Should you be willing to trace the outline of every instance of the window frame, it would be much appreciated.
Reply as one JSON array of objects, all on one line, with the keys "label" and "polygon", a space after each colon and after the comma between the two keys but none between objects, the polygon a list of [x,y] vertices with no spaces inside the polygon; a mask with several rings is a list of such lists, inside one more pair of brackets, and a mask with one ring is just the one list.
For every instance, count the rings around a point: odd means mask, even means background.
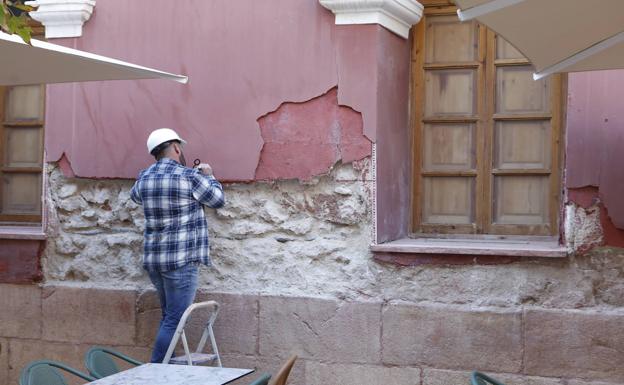
[{"label": "window frame", "polygon": [[[7,96],[13,86],[4,86],[0,87],[0,178],[4,178],[4,174],[11,173],[21,173],[40,174],[41,204],[39,215],[27,214],[0,214],[0,226],[23,225],[42,225],[43,221],[44,201],[43,197],[44,193],[44,183],[45,177],[44,173],[45,119],[45,102],[46,86],[42,83],[39,87],[41,88],[40,97],[41,119],[20,121],[8,121],[6,109],[8,100]],[[11,168],[4,165],[7,146],[5,132],[6,128],[18,129],[21,128],[36,128],[40,129],[39,136],[41,162],[41,166],[37,167]],[[2,202],[5,191],[0,186],[0,202]]]},{"label": "window frame", "polygon": [[[555,236],[560,234],[562,189],[562,171],[564,152],[563,144],[567,89],[567,74],[551,75],[550,98],[550,113],[542,116],[520,116],[497,114],[495,110],[496,84],[496,71],[497,67],[528,65],[529,61],[525,59],[496,59],[496,36],[494,32],[479,24],[476,38],[478,45],[475,61],[443,64],[425,64],[425,33],[428,16],[456,15],[457,8],[448,0],[424,0],[423,18],[412,30],[410,89],[410,115],[412,155],[412,194],[410,233],[414,237],[447,235],[452,236],[464,235],[503,236]],[[475,125],[475,172],[464,172],[466,176],[475,176],[474,224],[422,224],[423,210],[423,130],[428,122],[469,123]],[[551,121],[551,157],[549,170],[496,170],[493,163],[494,137],[495,124],[499,121],[530,121],[541,119]],[[549,222],[543,225],[494,224],[492,220],[494,214],[492,201],[495,175],[515,175],[549,175],[547,201]],[[465,117],[433,119],[425,119],[425,69],[457,69],[476,68],[476,117]],[[446,172],[427,172],[425,176],[462,176],[460,172],[450,174]]]}]

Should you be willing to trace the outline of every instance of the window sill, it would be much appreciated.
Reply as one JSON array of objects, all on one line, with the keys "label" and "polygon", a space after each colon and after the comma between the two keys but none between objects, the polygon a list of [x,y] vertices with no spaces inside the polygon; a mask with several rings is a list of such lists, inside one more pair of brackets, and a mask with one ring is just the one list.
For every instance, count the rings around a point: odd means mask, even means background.
[{"label": "window sill", "polygon": [[378,253],[403,253],[427,255],[475,255],[521,257],[563,258],[567,256],[567,250],[554,238],[538,237],[534,239],[527,238],[521,239],[508,238],[504,239],[486,239],[452,238],[441,239],[435,238],[405,238],[381,244],[371,245],[371,251]]},{"label": "window sill", "polygon": [[0,226],[0,239],[35,240],[45,240],[47,237],[41,226]]}]

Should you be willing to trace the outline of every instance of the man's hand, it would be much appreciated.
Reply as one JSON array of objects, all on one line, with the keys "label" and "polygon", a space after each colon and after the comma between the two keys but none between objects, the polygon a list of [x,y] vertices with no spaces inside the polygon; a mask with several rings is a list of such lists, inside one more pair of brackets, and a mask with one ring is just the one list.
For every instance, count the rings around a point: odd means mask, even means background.
[{"label": "man's hand", "polygon": [[211,166],[209,164],[205,163],[202,163],[197,166],[197,167],[204,175],[211,176],[213,175],[213,171]]}]

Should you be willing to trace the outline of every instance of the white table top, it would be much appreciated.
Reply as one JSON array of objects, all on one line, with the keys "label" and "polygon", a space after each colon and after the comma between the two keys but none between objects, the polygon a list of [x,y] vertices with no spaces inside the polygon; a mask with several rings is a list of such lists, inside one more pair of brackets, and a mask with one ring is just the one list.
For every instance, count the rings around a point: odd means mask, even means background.
[{"label": "white table top", "polygon": [[90,383],[88,385],[174,385],[178,384],[191,385],[223,385],[255,371],[252,369],[224,368],[215,367],[198,366],[159,364],[148,363],[118,373]]}]

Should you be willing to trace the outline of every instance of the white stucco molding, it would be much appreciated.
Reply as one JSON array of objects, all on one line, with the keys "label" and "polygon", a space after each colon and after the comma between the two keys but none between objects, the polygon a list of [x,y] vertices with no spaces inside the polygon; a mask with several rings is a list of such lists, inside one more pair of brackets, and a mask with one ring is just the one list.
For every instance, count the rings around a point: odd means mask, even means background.
[{"label": "white stucco molding", "polygon": [[324,7],[332,11],[336,16],[335,21],[336,25],[355,24],[379,24],[402,37],[407,39],[409,35],[409,31],[412,25],[418,23],[422,16],[423,10],[422,4],[415,0],[319,0],[320,4]]},{"label": "white stucco molding", "polygon": [[25,3],[39,8],[37,10],[29,13],[32,18],[40,22],[44,25],[46,38],[56,38],[77,37],[82,36],[82,28],[84,23],[90,18],[96,3],[96,0],[36,0]]}]

